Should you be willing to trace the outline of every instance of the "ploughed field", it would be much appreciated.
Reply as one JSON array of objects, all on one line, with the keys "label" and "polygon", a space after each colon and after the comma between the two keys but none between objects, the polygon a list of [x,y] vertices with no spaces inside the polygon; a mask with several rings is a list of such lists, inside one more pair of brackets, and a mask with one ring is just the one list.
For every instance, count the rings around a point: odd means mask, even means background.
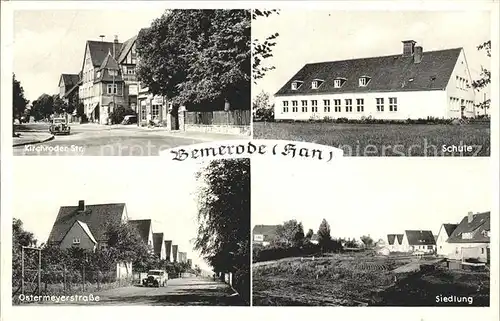
[{"label": "ploughed field", "polygon": [[[490,156],[490,128],[489,123],[475,123],[455,125],[449,124],[348,124],[317,122],[296,122],[292,123],[280,122],[253,122],[254,139],[273,139],[309,142],[331,146],[343,149],[345,156]],[[458,146],[463,145],[471,146],[471,151],[465,151],[461,154],[459,149],[448,149],[443,152],[443,147],[448,148],[452,145]]]},{"label": "ploughed field", "polygon": [[257,263],[253,267],[253,305],[280,306],[388,306],[417,306],[468,305],[467,303],[445,304],[436,302],[436,295],[466,295],[475,297],[473,305],[488,305],[489,297],[489,273],[483,272],[451,271],[437,264],[431,271],[396,274],[392,270],[407,265],[426,263],[425,258],[420,261],[416,258],[405,255],[377,256],[370,253],[358,253],[354,254],[337,254],[316,258],[289,258],[281,260]]}]

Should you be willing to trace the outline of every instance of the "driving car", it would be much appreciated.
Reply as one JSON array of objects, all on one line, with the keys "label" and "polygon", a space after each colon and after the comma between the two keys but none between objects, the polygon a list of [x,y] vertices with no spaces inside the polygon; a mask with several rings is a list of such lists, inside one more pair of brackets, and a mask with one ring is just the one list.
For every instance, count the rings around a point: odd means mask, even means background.
[{"label": "driving car", "polygon": [[158,287],[163,286],[161,287],[167,286],[168,275],[169,274],[162,270],[149,270],[147,274],[147,276],[143,281],[143,286],[147,287],[151,286]]},{"label": "driving car", "polygon": [[64,134],[69,135],[70,133],[70,125],[69,127],[65,118],[53,118],[52,123],[49,127],[49,132],[54,135],[60,134]]}]

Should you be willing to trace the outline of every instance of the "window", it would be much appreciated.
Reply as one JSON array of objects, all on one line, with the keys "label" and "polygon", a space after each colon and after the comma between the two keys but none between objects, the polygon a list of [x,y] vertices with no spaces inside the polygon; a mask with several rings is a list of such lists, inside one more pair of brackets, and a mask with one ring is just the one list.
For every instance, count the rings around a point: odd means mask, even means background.
[{"label": "window", "polygon": [[100,248],[103,250],[107,248],[107,243],[104,243],[104,242],[100,244]]},{"label": "window", "polygon": [[136,54],[135,50],[132,50],[131,53],[131,60],[132,64],[136,64]]},{"label": "window", "polygon": [[264,236],[260,234],[256,234],[255,236],[254,234],[254,241],[262,241],[264,240]]},{"label": "window", "polygon": [[341,100],[339,99],[335,99],[334,102],[335,108],[335,112],[341,112]]},{"label": "window", "polygon": [[109,75],[112,76],[117,76],[118,74],[118,72],[116,70],[108,69]]},{"label": "window", "polygon": [[288,101],[283,101],[283,112],[288,112],[289,108],[288,110]]},{"label": "window", "polygon": [[364,99],[356,99],[357,107],[357,112],[363,112],[364,110]]},{"label": "window", "polygon": [[376,107],[378,112],[383,112],[384,110],[384,98],[376,98]]},{"label": "window", "polygon": [[352,99],[347,99],[345,100],[346,108],[346,112],[352,112]]},{"label": "window", "polygon": [[358,81],[359,81],[359,86],[362,87],[366,87],[370,80],[370,78],[366,76],[362,76],[364,77],[360,77]]},{"label": "window", "polygon": [[143,121],[147,119],[147,117],[146,102],[147,101],[143,100],[141,102],[141,120],[143,120]]},{"label": "window", "polygon": [[135,73],[135,67],[131,66],[127,66],[126,69],[126,73],[130,75],[136,74]]},{"label": "window", "polygon": [[460,88],[459,80],[459,76],[456,76],[456,88]]},{"label": "window", "polygon": [[393,112],[397,111],[397,98],[395,97],[390,97],[389,100],[389,111],[395,111]]},{"label": "window", "polygon": [[100,78],[101,76],[101,71],[98,71],[97,74],[97,78]]},{"label": "window", "polygon": [[318,100],[311,100],[312,110],[312,112],[318,112],[317,101]]},{"label": "window", "polygon": [[302,112],[307,112],[307,100],[303,100],[301,101],[302,107]]},{"label": "window", "polygon": [[324,112],[330,112],[330,101],[328,98],[327,100],[323,100],[324,104]]},{"label": "window", "polygon": [[302,82],[300,81],[293,81],[291,85],[291,89],[294,90],[296,90],[301,86]]},{"label": "window", "polygon": [[469,232],[464,233],[462,235],[462,239],[472,239],[473,235],[473,233]]},{"label": "window", "polygon": [[298,101],[294,100],[293,102],[292,100],[292,112],[298,112]]},{"label": "window", "polygon": [[80,238],[73,238],[73,244],[80,244],[81,242]]},{"label": "window", "polygon": [[334,80],[334,88],[341,88],[344,83],[345,83],[346,79],[342,78],[338,78]]},{"label": "window", "polygon": [[432,250],[433,248],[433,246],[432,245],[428,245],[427,248],[427,249]]},{"label": "window", "polygon": [[481,248],[481,254],[484,254],[484,248]]},{"label": "window", "polygon": [[160,105],[154,104],[151,107],[151,117],[154,121],[154,119],[158,119],[159,115],[160,107]]},{"label": "window", "polygon": [[318,81],[314,80],[312,83],[312,89],[317,89],[318,87]]},{"label": "window", "polygon": [[110,94],[114,94],[116,95],[118,90],[116,89],[118,88],[117,84],[107,84],[107,92],[108,96]]}]

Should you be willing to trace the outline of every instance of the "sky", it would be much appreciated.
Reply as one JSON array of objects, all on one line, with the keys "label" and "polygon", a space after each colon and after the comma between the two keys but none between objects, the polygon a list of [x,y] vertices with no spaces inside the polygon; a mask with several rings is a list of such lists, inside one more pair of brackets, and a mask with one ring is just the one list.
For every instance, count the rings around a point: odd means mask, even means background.
[{"label": "sky", "polygon": [[266,18],[260,18],[252,22],[252,38],[264,39],[275,32],[280,33],[272,52],[273,56],[265,60],[264,66],[273,66],[277,68],[271,71],[252,88],[252,97],[264,91],[274,95],[287,81],[307,63],[389,55],[402,53],[402,40],[415,40],[426,51],[463,47],[472,77],[476,78],[481,70],[481,65],[489,67],[489,60],[485,53],[477,51],[476,46],[491,39],[489,11],[465,11],[446,12],[424,11],[420,12],[408,11],[343,11],[282,9],[279,15],[274,14]]},{"label": "sky", "polygon": [[375,241],[387,234],[401,233],[405,230],[431,230],[436,236],[442,223],[459,223],[469,211],[476,212],[490,211],[492,204],[492,178],[489,158],[394,158],[389,161],[385,158],[358,158],[348,157],[329,163],[315,163],[314,161],[252,160],[252,226],[259,224],[281,224],[285,221],[293,219],[303,223],[305,232],[311,228],[316,233],[323,218],[330,224],[332,237],[357,238],[369,234]]},{"label": "sky", "polygon": [[192,241],[197,235],[197,187],[201,184],[196,181],[195,174],[204,164],[192,162],[186,163],[181,166],[166,162],[164,158],[150,158],[139,161],[124,157],[118,158],[91,158],[79,157],[73,158],[59,157],[38,157],[35,166],[45,170],[25,171],[34,165],[33,159],[19,158],[13,165],[13,217],[21,219],[26,230],[33,232],[40,243],[46,242],[61,206],[76,206],[79,200],[84,200],[86,204],[119,203],[126,203],[129,219],[152,219],[153,232],[163,232],[166,239],[179,245],[179,251],[183,252],[204,270],[211,271],[210,267],[205,263],[193,249]]},{"label": "sky", "polygon": [[13,70],[25,91],[25,97],[31,101],[36,99],[43,93],[54,94],[58,93],[58,84],[61,73],[77,73],[81,70],[85,48],[87,40],[101,40],[100,35],[105,35],[104,41],[113,41],[115,34],[121,43],[137,34],[141,28],[149,27],[154,19],[160,17],[163,11],[149,8],[150,9],[110,10],[20,10],[14,12],[14,57]]}]

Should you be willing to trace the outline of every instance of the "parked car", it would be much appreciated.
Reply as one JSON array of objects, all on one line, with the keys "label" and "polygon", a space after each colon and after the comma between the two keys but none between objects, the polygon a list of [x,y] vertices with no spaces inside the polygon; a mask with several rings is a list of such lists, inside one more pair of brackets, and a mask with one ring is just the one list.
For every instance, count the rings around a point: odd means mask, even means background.
[{"label": "parked car", "polygon": [[52,123],[49,127],[49,132],[54,135],[60,134],[64,134],[69,135],[70,133],[70,125],[69,127],[65,118],[53,118]]},{"label": "parked car", "polygon": [[129,124],[136,124],[137,122],[137,116],[135,115],[126,115],[121,123],[122,124],[126,125]]},{"label": "parked car", "polygon": [[162,270],[149,270],[147,276],[143,281],[143,286],[147,287],[152,286],[158,287],[163,286],[161,287],[167,286],[168,277],[168,273]]}]

